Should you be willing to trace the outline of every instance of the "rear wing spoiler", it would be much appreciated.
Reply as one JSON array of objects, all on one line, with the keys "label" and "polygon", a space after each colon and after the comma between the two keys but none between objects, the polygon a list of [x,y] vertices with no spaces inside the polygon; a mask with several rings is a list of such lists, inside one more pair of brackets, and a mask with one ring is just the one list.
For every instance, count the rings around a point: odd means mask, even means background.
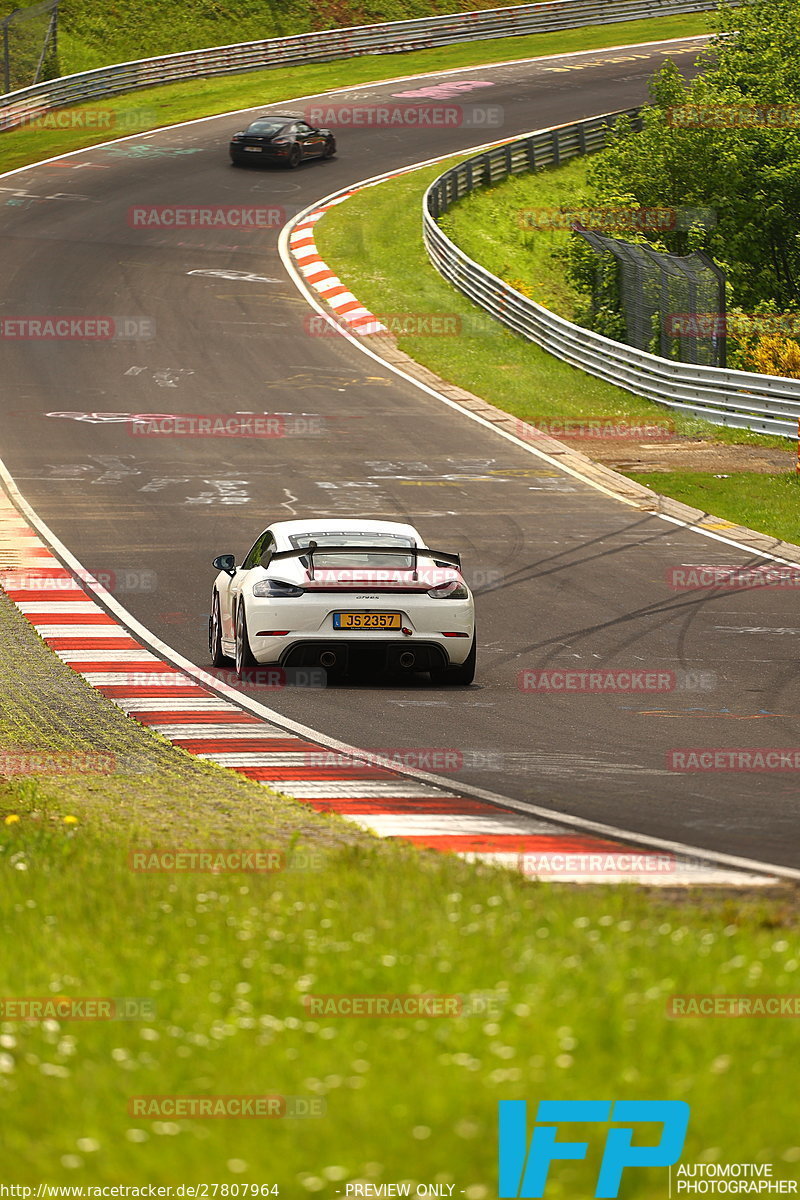
[{"label": "rear wing spoiler", "polygon": [[296,558],[308,558],[309,562],[308,569],[309,579],[314,580],[314,565],[313,556],[316,551],[325,554],[339,554],[343,555],[369,553],[407,557],[411,554],[413,561],[412,578],[417,580],[417,561],[420,556],[429,557],[438,565],[451,565],[461,571],[461,559],[459,554],[452,554],[424,547],[376,546],[320,546],[312,539],[307,546],[285,551],[277,551],[271,555],[270,562]]}]

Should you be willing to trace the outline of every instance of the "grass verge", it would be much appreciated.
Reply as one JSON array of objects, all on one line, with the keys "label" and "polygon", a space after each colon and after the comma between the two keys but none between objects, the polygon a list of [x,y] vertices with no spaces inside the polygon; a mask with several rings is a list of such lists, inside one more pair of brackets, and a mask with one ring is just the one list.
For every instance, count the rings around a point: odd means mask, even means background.
[{"label": "grass verge", "polygon": [[[117,0],[112,9],[97,5],[94,0],[72,0],[61,15],[59,34],[59,68],[61,75],[127,60],[171,53],[178,47],[185,50],[293,35],[308,31],[419,18],[496,7],[495,0],[241,0],[235,7],[224,9],[201,0],[188,0],[178,9],[160,4],[155,0]],[[15,0],[0,0],[0,16],[4,16],[15,7]],[[16,66],[16,47],[12,47],[12,67]],[[511,0],[513,6],[527,0]]]},{"label": "grass verge", "polygon": [[[5,780],[0,787],[0,914],[8,931],[0,971],[0,1119],[13,1182],[277,1185],[284,1196],[341,1194],[345,1181],[451,1183],[470,1200],[484,1200],[496,1192],[496,1101],[537,1095],[576,1099],[597,1094],[598,1081],[612,1079],[614,1098],[685,1098],[694,1108],[684,1157],[777,1162],[776,1175],[797,1162],[792,1021],[669,1019],[665,1008],[673,993],[790,993],[796,986],[798,905],[793,889],[756,897],[704,893],[675,896],[630,887],[578,888],[536,884],[516,875],[366,837],[342,820],[326,818],[179,752],[139,728],[52,656],[10,604],[0,596],[0,644],[6,665],[0,709],[3,750],[92,751],[117,755],[117,775]],[[129,854],[143,848],[225,846],[251,850],[278,843],[295,848],[295,867],[276,874],[157,874],[130,870]],[[144,1118],[130,1108],[134,1097],[299,1096],[319,1114],[309,1119],[199,1120],[174,1115]],[[314,1013],[305,997],[410,994],[466,996],[467,1012],[445,1017],[353,1018]],[[128,1020],[11,1020],[6,1000],[45,997],[137,998],[139,1013]],[[590,1192],[600,1144],[587,1164],[560,1165],[549,1188],[556,1199]],[[665,1172],[639,1170],[626,1179],[627,1197],[663,1197]]]},{"label": "grass verge", "polygon": [[140,90],[64,111],[101,114],[90,119],[103,121],[102,129],[33,127],[1,133],[0,142],[0,172],[120,136],[164,125],[334,89],[403,76],[497,62],[707,33],[710,28],[710,13],[652,19],[481,42],[473,42],[422,51],[376,57],[371,55],[336,62],[245,73],[231,77],[204,79]]},{"label": "grass verge", "polygon": [[[547,1097],[582,1099],[611,1084],[614,1098],[686,1099],[694,1111],[684,1158],[776,1162],[775,1175],[789,1174],[796,1155],[794,1024],[786,1020],[668,1019],[665,1006],[673,993],[791,993],[796,991],[796,909],[793,901],[704,898],[692,905],[628,888],[578,889],[527,883],[521,878],[402,848],[339,848],[317,869],[262,875],[135,874],[126,865],[132,837],[124,816],[111,827],[87,816],[80,825],[64,826],[59,805],[29,786],[1,797],[22,819],[0,829],[3,913],[12,932],[0,972],[2,997],[136,997],[149,1003],[139,1020],[0,1021],[0,1104],[6,1157],[18,1181],[278,1184],[284,1196],[341,1194],[345,1181],[451,1183],[473,1200],[496,1195],[496,1104],[499,1099]],[[132,1096],[298,1096],[326,1107],[317,1119],[247,1120],[145,1119],[129,1110]],[[416,994],[470,997],[481,1015],[384,1019],[315,1015],[304,996]],[[591,1163],[557,1167],[549,1191],[558,1198],[589,1194],[598,1164],[594,1147]],[[626,1176],[625,1196],[664,1197],[665,1171],[636,1171]]]},{"label": "grass verge", "polygon": [[710,473],[684,472],[642,473],[625,472],[631,478],[688,504],[735,523],[759,530],[796,545],[800,545],[800,477],[793,472],[776,474],[750,472],[744,471],[720,477]]},{"label": "grass verge", "polygon": [[525,229],[520,214],[527,209],[555,210],[580,208],[585,193],[588,162],[587,158],[576,158],[558,170],[512,177],[500,184],[474,192],[452,207],[440,222],[441,228],[465,253],[512,286],[521,285],[533,300],[569,320],[574,319],[578,297],[568,279],[558,255],[567,246],[570,236],[568,229]]}]

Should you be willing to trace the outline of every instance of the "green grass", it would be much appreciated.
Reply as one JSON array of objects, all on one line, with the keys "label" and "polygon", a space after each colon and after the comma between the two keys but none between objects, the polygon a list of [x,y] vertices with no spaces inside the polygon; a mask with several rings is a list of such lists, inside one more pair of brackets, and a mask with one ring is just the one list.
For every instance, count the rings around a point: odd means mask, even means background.
[{"label": "green grass", "polygon": [[[65,826],[62,807],[28,785],[0,796],[0,813],[20,814],[19,822],[0,826],[1,911],[11,932],[0,969],[0,995],[7,997],[75,996],[144,998],[156,1008],[142,1020],[0,1023],[0,1119],[13,1180],[81,1183],[278,1182],[285,1197],[315,1192],[333,1198],[346,1180],[452,1182],[476,1200],[496,1194],[496,1102],[500,1099],[670,1098],[690,1101],[694,1113],[684,1157],[776,1162],[776,1173],[792,1173],[797,1134],[794,1112],[796,1031],[790,1020],[668,1020],[664,1009],[671,993],[792,993],[797,990],[796,913],[792,900],[703,898],[683,903],[629,888],[585,889],[533,884],[510,873],[480,870],[450,858],[392,848],[343,848],[329,854],[322,869],[266,875],[137,874],[127,868],[128,850],[141,843],[122,816],[113,828],[90,816]],[[148,1120],[127,1115],[129,1096],[273,1094],[325,1098],[327,1114],[311,1120]],[[308,1018],[303,995],[404,994],[490,995],[491,1015],[436,1019]],[[558,1168],[548,1190],[557,1200],[589,1193],[597,1160]],[[625,1197],[663,1198],[667,1183],[664,1171],[638,1171],[625,1178]]]},{"label": "green grass", "polygon": [[[122,128],[109,130],[26,128],[0,134],[0,171],[33,163],[54,155],[98,143],[113,136],[220,113],[382,79],[528,57],[549,55],[704,33],[710,29],[710,14],[661,18],[511,38],[467,43],[424,51],[382,56],[364,56],[344,61],[254,72],[228,77],[200,80],[137,91],[80,107],[70,111],[99,111],[126,122]],[[111,37],[103,52],[103,63],[144,55],[140,42],[138,51],[126,50]],[[238,40],[227,26],[209,38],[207,45]],[[165,52],[190,48],[185,41],[169,39]],[[99,64],[93,62],[69,66],[72,71]]]},{"label": "green grass", "polygon": [[574,318],[578,296],[566,277],[562,263],[557,256],[567,245],[570,237],[569,230],[525,228],[523,212],[532,209],[550,209],[555,213],[580,207],[584,197],[588,164],[587,159],[579,157],[558,170],[512,177],[498,185],[474,192],[452,207],[439,223],[444,231],[460,248],[498,277],[516,286],[518,281],[525,285],[536,302],[570,320]]},{"label": "green grass", "polygon": [[[62,19],[60,54],[62,71],[75,71],[112,62],[174,52],[176,47],[186,49],[292,35],[304,31],[442,15],[450,12],[494,7],[494,0],[411,0],[241,0],[233,9],[209,4],[204,0],[187,0],[178,7],[165,6],[152,0],[117,0],[111,11],[90,0],[70,0]],[[513,5],[527,0],[510,0]]]},{"label": "green grass", "polygon": [[658,491],[674,497],[692,506],[723,518],[795,544],[800,544],[800,477],[793,473],[775,474],[742,471],[723,478],[707,473],[688,472],[650,473],[624,473],[630,477]]},{"label": "green grass", "polygon": [[[217,45],[293,35],[304,31],[442,15],[447,13],[497,7],[495,0],[313,0],[243,0],[232,9],[209,4],[202,0],[190,0],[178,7],[159,4],[157,0],[117,0],[113,6],[100,6],[93,0],[71,0],[61,11],[59,29],[59,71],[61,75],[123,61]],[[676,37],[708,29],[709,13],[611,25],[609,29],[674,28]],[[15,8],[14,0],[1,0],[0,18]],[[625,44],[625,34],[612,41],[599,41],[598,45]],[[488,54],[468,61],[486,61]],[[571,37],[569,33],[552,35],[556,38]],[[34,40],[37,33],[31,28],[29,35]],[[512,5],[527,0],[511,0]]]}]

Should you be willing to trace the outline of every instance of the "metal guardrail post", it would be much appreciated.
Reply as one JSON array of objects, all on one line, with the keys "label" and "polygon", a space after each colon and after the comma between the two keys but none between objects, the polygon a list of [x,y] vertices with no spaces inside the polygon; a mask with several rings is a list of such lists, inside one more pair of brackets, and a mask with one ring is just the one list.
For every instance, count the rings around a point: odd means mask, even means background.
[{"label": "metal guardrail post", "polygon": [[[571,322],[522,295],[458,249],[437,225],[434,214],[443,215],[448,209],[447,193],[441,187],[447,173],[431,183],[423,199],[423,237],[428,255],[435,269],[474,303],[515,332],[578,369],[673,410],[719,424],[800,439],[800,380],[677,362],[614,341]],[[553,148],[554,160],[563,161],[581,154],[581,145],[595,144],[595,135],[602,139],[622,115],[640,125],[639,109],[528,135],[509,145],[529,150],[512,169],[516,175],[533,169],[536,148],[547,140]],[[492,160],[505,168],[509,152],[507,144],[466,160],[474,165],[472,191],[489,181]]]},{"label": "metal guardrail post", "polygon": [[[374,53],[397,53],[416,49],[625,21],[654,15],[653,0],[552,0],[533,4],[322,31],[161,56],[108,66],[41,83],[0,97],[1,127],[9,130],[35,112],[40,113],[94,99],[159,84],[302,63],[327,61]],[[716,0],[663,0],[657,6],[657,15],[703,12],[716,8]]]},{"label": "metal guardrail post", "polygon": [[10,63],[9,40],[9,23],[15,12],[13,12],[2,22],[3,36],[3,62],[4,84],[4,92],[8,93],[10,89]]}]

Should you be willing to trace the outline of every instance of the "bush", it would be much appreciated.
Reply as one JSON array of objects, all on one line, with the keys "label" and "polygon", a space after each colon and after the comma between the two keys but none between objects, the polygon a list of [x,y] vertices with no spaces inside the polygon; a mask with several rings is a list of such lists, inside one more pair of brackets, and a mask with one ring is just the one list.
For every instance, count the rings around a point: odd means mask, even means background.
[{"label": "bush", "polygon": [[744,355],[743,359],[746,370],[772,375],[794,378],[800,378],[800,343],[793,339],[776,334],[759,338],[751,349]]}]

